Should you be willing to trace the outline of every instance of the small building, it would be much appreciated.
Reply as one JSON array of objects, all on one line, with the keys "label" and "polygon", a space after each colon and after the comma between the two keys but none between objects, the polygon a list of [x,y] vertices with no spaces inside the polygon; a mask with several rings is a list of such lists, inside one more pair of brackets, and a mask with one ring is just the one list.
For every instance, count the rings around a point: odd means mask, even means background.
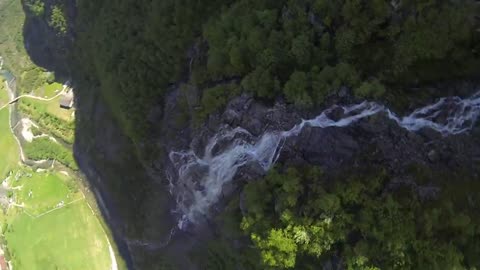
[{"label": "small building", "polygon": [[67,109],[71,109],[73,107],[74,99],[73,91],[71,89],[70,91],[66,93],[61,97],[60,102],[60,107],[69,110]]},{"label": "small building", "polygon": [[2,254],[0,257],[0,270],[8,270],[7,262],[6,261],[4,256]]}]

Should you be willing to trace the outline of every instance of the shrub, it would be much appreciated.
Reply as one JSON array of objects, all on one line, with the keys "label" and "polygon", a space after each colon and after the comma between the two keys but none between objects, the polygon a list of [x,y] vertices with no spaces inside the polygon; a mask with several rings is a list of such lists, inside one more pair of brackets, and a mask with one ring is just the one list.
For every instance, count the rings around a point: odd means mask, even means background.
[{"label": "shrub", "polygon": [[39,160],[54,159],[74,170],[77,170],[78,168],[74,159],[72,152],[67,149],[60,144],[53,141],[47,137],[43,137],[41,138],[35,139],[30,143],[26,144],[24,148],[26,154],[28,158],[35,160]]},{"label": "shrub", "polygon": [[27,0],[26,3],[27,6],[32,13],[36,16],[40,17],[44,15],[45,10],[44,3],[40,0]]},{"label": "shrub", "polygon": [[58,6],[54,6],[52,9],[51,17],[50,18],[49,25],[54,28],[57,32],[61,34],[65,34],[67,31],[67,21],[64,13],[62,9]]},{"label": "shrub", "polygon": [[379,80],[375,79],[369,82],[363,82],[360,87],[359,87],[354,90],[355,95],[359,97],[366,98],[378,98],[382,97],[385,93],[385,91],[386,91],[384,86]]}]

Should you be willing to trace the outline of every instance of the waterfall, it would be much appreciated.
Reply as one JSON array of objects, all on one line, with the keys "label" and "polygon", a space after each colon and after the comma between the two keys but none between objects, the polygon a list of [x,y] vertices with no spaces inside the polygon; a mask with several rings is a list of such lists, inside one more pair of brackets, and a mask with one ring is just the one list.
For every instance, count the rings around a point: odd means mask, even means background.
[{"label": "waterfall", "polygon": [[[288,137],[297,136],[307,126],[323,128],[332,127],[346,127],[362,119],[376,114],[383,113],[401,127],[413,132],[425,128],[430,128],[445,136],[462,133],[471,129],[474,125],[480,113],[480,91],[469,98],[462,99],[458,97],[441,98],[438,102],[418,109],[406,116],[400,117],[381,104],[366,101],[361,103],[348,106],[341,106],[335,105],[325,110],[315,118],[303,120],[288,131],[269,131],[258,137],[254,136],[246,130],[240,127],[234,128],[224,127],[209,139],[202,157],[197,156],[192,150],[184,151],[173,151],[168,155],[178,173],[176,177],[169,176],[171,194],[175,197],[177,204],[176,212],[180,216],[178,226],[182,230],[189,223],[195,223],[207,214],[211,206],[218,202],[222,195],[222,188],[224,184],[232,181],[239,168],[249,163],[256,163],[265,171],[269,170],[277,160],[284,142]],[[335,111],[342,111],[340,119],[334,120],[330,115]]]}]

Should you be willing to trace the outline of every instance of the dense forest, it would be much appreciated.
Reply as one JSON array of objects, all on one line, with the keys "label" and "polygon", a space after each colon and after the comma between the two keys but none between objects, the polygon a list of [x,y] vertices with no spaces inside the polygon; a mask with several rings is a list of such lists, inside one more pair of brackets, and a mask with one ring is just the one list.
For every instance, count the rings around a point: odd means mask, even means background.
[{"label": "dense forest", "polygon": [[301,108],[308,108],[321,105],[325,97],[347,88],[358,97],[400,103],[410,96],[423,95],[409,89],[433,82],[473,77],[478,73],[480,48],[477,13],[480,6],[474,1],[450,1],[428,0],[417,1],[351,0],[334,1],[318,0],[286,1],[253,0],[223,1],[181,0],[153,1],[141,0],[89,1],[79,0],[78,5],[76,59],[90,85],[97,85],[127,133],[134,139],[142,137],[150,124],[145,117],[153,105],[160,105],[167,90],[180,82],[200,88],[205,95],[214,96],[218,104],[197,104],[196,106],[221,107],[230,96],[230,88],[210,90],[213,84],[235,78],[241,92],[247,92],[270,101],[282,96],[289,102]]},{"label": "dense forest", "polygon": [[[176,89],[185,97],[175,100],[189,112],[176,120],[183,123],[193,119],[197,127],[213,113],[221,110],[231,98],[246,93],[267,104],[280,99],[300,111],[319,109],[331,96],[348,95],[354,100],[377,100],[399,110],[406,109],[411,102],[443,95],[431,91],[430,85],[445,82],[477,80],[480,66],[480,6],[476,1],[408,0],[296,0],[209,0],[77,0],[76,16],[70,19],[60,1],[24,0],[34,16],[44,17],[59,36],[74,36],[75,41],[71,56],[75,79],[81,91],[99,91],[122,129],[134,143],[141,142],[158,123],[151,121],[152,111],[162,111],[167,94]],[[479,196],[477,191],[464,196],[466,190],[480,188],[469,173],[437,171],[412,164],[411,171],[405,173],[416,183],[435,183],[438,189],[433,196],[426,196],[409,187],[392,188],[395,176],[380,164],[371,164],[363,168],[346,168],[342,174],[333,176],[314,166],[292,167],[279,164],[277,168],[261,179],[247,183],[218,218],[223,226],[221,240],[204,243],[192,257],[201,269],[337,269],[476,269],[480,267],[480,222],[478,212]],[[240,240],[240,247],[232,248],[232,238]],[[56,3],[47,10],[43,3]]]},{"label": "dense forest", "polygon": [[[314,269],[322,259],[336,256],[342,259],[346,269],[476,269],[480,263],[479,259],[480,221],[475,210],[479,197],[473,193],[466,208],[464,199],[451,196],[448,192],[453,190],[446,187],[435,199],[427,199],[421,196],[411,188],[405,186],[399,189],[387,190],[391,180],[380,167],[368,172],[356,172],[347,178],[327,182],[319,168],[306,168],[300,169],[290,168],[282,172],[273,171],[262,181],[254,182],[246,186],[246,206],[248,213],[243,217],[242,229],[249,234],[256,247],[260,250],[263,262],[274,269],[292,268],[299,269]],[[436,177],[438,181],[439,176],[419,173],[417,181],[422,182],[429,181],[428,177]],[[458,181],[458,186],[465,186],[473,183]]]},{"label": "dense forest", "polygon": [[[151,108],[162,106],[169,89],[180,87],[184,95],[199,95],[190,106],[196,108],[193,118],[202,122],[212,113],[226,105],[229,99],[244,92],[267,102],[281,98],[301,110],[321,107],[328,97],[344,91],[359,99],[379,100],[401,108],[412,99],[425,97],[422,86],[440,82],[475,78],[480,66],[480,38],[478,18],[479,5],[472,1],[421,1],[303,0],[299,1],[241,0],[234,1],[172,0],[158,1],[140,0],[92,1],[79,0],[75,57],[85,82],[98,88],[126,133],[135,141],[140,141],[154,124],[147,121]],[[199,264],[205,269],[318,269],[318,265],[329,263],[351,269],[473,269],[480,266],[478,258],[480,224],[474,209],[478,199],[465,208],[463,199],[448,197],[448,189],[434,199],[427,201],[411,190],[405,189],[387,191],[391,176],[380,168],[364,168],[365,172],[352,172],[335,181],[326,181],[319,168],[278,168],[260,181],[252,182],[244,188],[246,211],[240,213],[238,207],[233,207],[235,215],[226,219],[240,235],[248,236],[252,245],[239,252],[227,248],[228,244],[213,244],[211,257],[200,255]],[[425,181],[425,175],[420,175],[416,181]]]}]

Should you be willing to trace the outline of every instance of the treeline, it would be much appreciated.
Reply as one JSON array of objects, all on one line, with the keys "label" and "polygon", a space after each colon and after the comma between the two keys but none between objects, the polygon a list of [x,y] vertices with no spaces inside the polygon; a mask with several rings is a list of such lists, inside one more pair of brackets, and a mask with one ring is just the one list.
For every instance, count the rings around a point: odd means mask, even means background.
[{"label": "treeline", "polygon": [[47,137],[35,138],[31,143],[25,144],[24,148],[26,156],[30,159],[35,160],[55,160],[74,170],[78,170],[78,167],[73,156],[72,151],[67,149],[60,144],[53,141]]},{"label": "treeline", "polygon": [[56,137],[61,139],[65,142],[69,144],[74,144],[75,122],[69,122],[61,119],[47,112],[40,109],[32,102],[25,99],[21,99],[19,103],[19,108],[22,112],[26,114],[34,121],[40,125],[43,129],[48,130]]},{"label": "treeline", "polygon": [[202,25],[212,14],[218,13],[219,7],[232,1],[180,0],[153,1],[145,0],[124,0],[118,1],[114,4],[110,1],[83,1],[77,1],[78,11],[77,22],[78,34],[75,52],[76,65],[75,70],[81,72],[78,77],[88,85],[98,88],[123,128],[131,138],[137,139],[148,133],[146,116],[153,105],[161,106],[163,102],[163,97],[169,85],[180,80],[187,64],[188,50],[194,43],[194,37],[201,37]]},{"label": "treeline", "polygon": [[22,93],[29,93],[39,88],[47,83],[51,83],[55,80],[55,76],[53,72],[48,72],[44,69],[36,66],[30,69],[21,71],[21,76],[16,78],[17,84],[20,88]]},{"label": "treeline", "polygon": [[[239,76],[242,90],[267,99],[285,96],[287,101],[306,108],[321,104],[325,97],[345,87],[361,98],[388,98],[394,101],[396,96],[413,94],[402,90],[406,86],[475,76],[480,65],[478,24],[475,15],[479,8],[475,1],[376,1],[353,0],[330,1],[322,0],[282,1],[264,0],[194,1],[190,0],[172,1],[120,0],[113,5],[110,1],[83,1],[78,1],[78,32],[76,56],[78,65],[82,68],[82,79],[98,87],[129,134],[134,138],[146,131],[146,115],[153,104],[162,105],[162,97],[169,86],[182,79],[202,88],[209,88],[211,82]],[[225,103],[220,98],[217,103]]]},{"label": "treeline", "polygon": [[[382,170],[377,170],[373,173],[358,172],[346,178],[327,182],[320,169],[313,167],[298,169],[290,168],[283,171],[273,170],[262,180],[249,183],[245,189],[245,212],[241,225],[244,232],[248,234],[260,253],[265,269],[316,269],[321,265],[326,265],[332,258],[336,258],[342,269],[477,269],[480,265],[479,255],[480,251],[480,220],[475,210],[480,202],[480,197],[474,192],[467,195],[458,193],[459,186],[466,190],[472,187],[472,182],[464,178],[457,182],[458,186],[454,193],[450,187],[422,196],[413,188],[407,184],[391,189],[391,179]],[[418,182],[429,180],[420,176]]]},{"label": "treeline", "polygon": [[60,35],[65,35],[68,30],[68,22],[65,10],[66,6],[64,5],[63,1],[50,1],[49,5],[45,5],[46,1],[44,0],[23,0],[24,4],[27,8],[30,13],[37,17],[46,19],[48,25],[54,29]]},{"label": "treeline", "polygon": [[288,101],[302,107],[310,107],[321,104],[327,95],[338,92],[343,86],[353,90],[354,94],[363,98],[380,98],[387,94],[384,86],[409,85],[475,75],[480,64],[478,52],[478,34],[475,30],[474,11],[476,6],[473,2],[419,1],[360,1],[356,0],[334,1],[251,1],[245,0],[236,2],[223,12],[220,18],[211,19],[204,27],[203,35],[208,45],[208,58],[198,66],[197,72],[201,73],[200,82],[231,76],[243,76],[242,85],[245,91],[249,91],[257,96],[271,98],[284,95]]},{"label": "treeline", "polygon": [[[326,98],[347,91],[360,98],[387,100],[394,103],[406,97],[412,98],[422,94],[408,89],[415,86],[446,80],[472,78],[477,76],[480,65],[480,36],[477,15],[480,7],[473,1],[410,0],[398,1],[374,0],[280,0],[212,0],[118,0],[114,2],[105,0],[77,0],[76,36],[73,68],[76,78],[83,86],[77,92],[97,89],[102,95],[122,127],[134,141],[148,135],[150,110],[163,105],[165,92],[181,84],[183,93],[177,101],[184,112],[178,120],[186,123],[190,115],[189,105],[195,107],[197,113],[192,117],[200,122],[223,107],[231,97],[246,92],[268,101],[281,97],[301,108],[310,108],[322,105]],[[425,201],[413,190],[403,189],[385,192],[391,177],[383,173],[355,173],[337,181],[328,181],[316,167],[272,171],[264,180],[250,183],[245,188],[245,215],[241,217],[241,227],[261,256],[261,263],[255,264],[256,254],[247,259],[249,269],[316,269],[330,258],[337,257],[346,269],[450,269],[479,267],[479,221],[474,211],[478,196],[472,194],[473,204],[465,208],[465,201],[448,195],[447,188],[439,197]],[[231,269],[245,253],[225,256],[218,252],[226,248],[221,244],[209,246],[204,269]],[[202,91],[201,97],[186,100],[196,87]]]}]

